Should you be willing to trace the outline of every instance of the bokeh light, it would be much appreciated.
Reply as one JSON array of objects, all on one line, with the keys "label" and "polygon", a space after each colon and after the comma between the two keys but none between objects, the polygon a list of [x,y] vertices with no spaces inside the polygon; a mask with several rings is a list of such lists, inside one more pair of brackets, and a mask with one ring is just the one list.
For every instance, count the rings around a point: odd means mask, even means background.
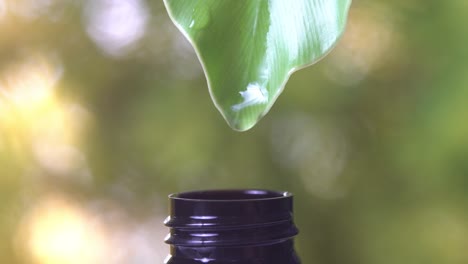
[{"label": "bokeh light", "polygon": [[118,57],[125,55],[132,50],[141,38],[145,35],[149,18],[148,8],[144,0],[87,0],[85,7],[85,21],[87,33],[97,46],[107,55]]},{"label": "bokeh light", "polygon": [[[86,159],[84,155],[79,149],[80,138],[83,134],[90,118],[90,114],[82,107],[78,105],[66,105],[51,110],[42,116],[38,117],[38,121],[33,128],[32,142],[33,152],[37,160],[42,167],[58,175],[69,176],[74,175],[73,178],[79,181],[89,181],[91,175],[87,168]],[[81,179],[77,179],[78,175]]]},{"label": "bokeh light", "polygon": [[344,129],[335,125],[328,119],[321,117],[314,118],[302,113],[294,113],[276,120],[272,129],[271,142],[275,160],[284,168],[288,169],[293,175],[297,175],[297,180],[301,181],[306,190],[312,194],[323,199],[332,199],[341,198],[345,195],[346,191],[340,183],[343,176],[348,161],[349,147]]},{"label": "bokeh light", "polygon": [[62,264],[105,263],[106,247],[105,232],[102,226],[95,222],[92,215],[77,204],[68,200],[64,197],[59,195],[51,195],[41,200],[29,214],[21,227],[22,239],[26,239],[27,250],[31,253],[34,263],[43,264]]},{"label": "bokeh light", "polygon": [[19,254],[25,254],[24,261],[40,264],[93,264],[104,263],[113,264],[136,263],[142,264],[161,263],[168,252],[161,238],[165,236],[166,230],[160,225],[164,218],[160,213],[141,218],[133,218],[119,206],[110,201],[101,201],[80,202],[66,195],[57,193],[49,193],[41,197],[33,208],[24,216],[18,229],[16,242]]},{"label": "bokeh light", "polygon": [[351,8],[347,28],[342,38],[330,58],[327,73],[328,77],[342,85],[348,86],[353,85],[363,80],[370,73],[384,66],[397,56],[400,51],[398,33],[394,31],[395,17],[384,4],[376,3],[373,5],[368,5],[364,7],[357,7]]},{"label": "bokeh light", "polygon": [[34,115],[36,113],[51,106],[54,102],[53,98],[55,85],[62,75],[63,69],[59,64],[52,63],[47,57],[40,55],[33,55],[24,60],[15,63],[9,67],[2,75],[4,76],[0,84],[1,95],[10,103],[15,110],[21,112],[22,116]]},{"label": "bokeh light", "polygon": [[17,62],[7,68],[0,83],[0,89],[2,97],[0,108],[0,120],[5,130],[12,134],[21,133],[23,142],[29,142],[33,155],[40,166],[55,175],[67,176],[76,181],[89,181],[90,173],[87,168],[85,158],[78,148],[80,139],[84,132],[90,116],[86,109],[75,103],[66,103],[57,97],[55,91],[57,84],[63,73],[63,69],[58,60],[42,55],[35,54],[22,61]]},{"label": "bokeh light", "polygon": [[0,0],[0,22],[1,20],[5,15],[7,11],[7,8],[5,0]]},{"label": "bokeh light", "polygon": [[13,1],[9,0],[8,5],[12,13],[21,17],[28,19],[36,19],[42,16],[48,16],[48,18],[56,19],[60,15],[64,5],[68,0],[16,0]]}]

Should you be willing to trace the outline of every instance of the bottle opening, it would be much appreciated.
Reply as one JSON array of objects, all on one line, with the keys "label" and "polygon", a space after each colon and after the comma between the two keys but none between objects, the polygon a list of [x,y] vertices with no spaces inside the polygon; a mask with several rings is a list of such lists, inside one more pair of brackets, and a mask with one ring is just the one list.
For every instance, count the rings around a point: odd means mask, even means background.
[{"label": "bottle opening", "polygon": [[196,191],[170,195],[169,197],[173,199],[195,200],[204,201],[236,201],[255,200],[272,199],[291,196],[291,194],[286,192],[277,192],[265,190],[211,190],[209,191]]}]

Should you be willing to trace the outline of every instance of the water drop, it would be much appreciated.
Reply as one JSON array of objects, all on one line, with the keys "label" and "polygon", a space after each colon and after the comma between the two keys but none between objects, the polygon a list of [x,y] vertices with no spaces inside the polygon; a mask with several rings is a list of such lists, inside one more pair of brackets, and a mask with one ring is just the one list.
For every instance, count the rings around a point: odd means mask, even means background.
[{"label": "water drop", "polygon": [[247,86],[246,91],[242,91],[238,93],[243,97],[243,102],[240,103],[233,106],[232,105],[232,110],[236,112],[237,112],[247,107],[259,104],[266,104],[268,101],[268,91],[257,83],[252,83]]},{"label": "water drop", "polygon": [[188,27],[191,29],[195,29],[200,30],[206,27],[209,23],[211,19],[209,8],[207,5],[203,4],[204,5],[198,5],[194,8],[193,9],[192,14],[192,18]]}]

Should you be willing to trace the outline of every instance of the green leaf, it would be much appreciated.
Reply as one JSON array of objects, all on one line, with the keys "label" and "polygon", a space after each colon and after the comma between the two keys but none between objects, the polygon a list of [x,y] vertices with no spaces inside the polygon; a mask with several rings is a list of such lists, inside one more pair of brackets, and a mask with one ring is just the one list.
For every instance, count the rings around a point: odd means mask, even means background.
[{"label": "green leaf", "polygon": [[296,70],[316,62],[332,48],[343,33],[351,0],[164,0],[171,19],[192,44],[203,66],[212,98],[216,106],[233,129],[243,131],[251,128],[267,113],[283,89],[290,75]]}]

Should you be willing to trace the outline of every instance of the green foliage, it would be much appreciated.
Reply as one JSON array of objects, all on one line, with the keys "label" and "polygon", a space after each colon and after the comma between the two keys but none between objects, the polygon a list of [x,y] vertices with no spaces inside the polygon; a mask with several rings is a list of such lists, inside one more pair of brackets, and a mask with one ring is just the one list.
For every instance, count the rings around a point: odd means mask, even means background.
[{"label": "green foliage", "polygon": [[290,75],[298,69],[314,63],[326,54],[335,44],[345,29],[346,19],[351,0],[293,0],[289,1],[279,0],[230,1],[208,0],[164,0],[172,20],[193,45],[203,66],[213,101],[232,129],[243,131],[251,128],[268,112],[283,89]]},{"label": "green foliage", "polygon": [[[345,34],[333,51],[319,63],[292,74],[287,88],[265,119],[248,133],[237,133],[225,125],[205,91],[206,81],[196,56],[182,35],[175,28],[162,1],[132,0],[82,0],[64,1],[0,0],[0,236],[0,263],[15,264],[163,263],[169,249],[162,242],[168,230],[161,224],[166,216],[167,195],[172,192],[220,188],[262,188],[292,191],[295,195],[295,219],[301,232],[296,241],[299,256],[305,264],[407,264],[428,263],[455,264],[468,263],[468,141],[468,48],[468,1],[412,0],[355,0],[351,6]],[[134,11],[120,20],[110,16],[110,24],[96,19],[137,7],[139,2],[144,15]],[[128,30],[132,24],[146,16],[148,25],[143,31]],[[106,226],[105,240],[95,239],[95,227]],[[83,260],[94,253],[103,254],[104,258],[93,262]],[[26,17],[15,10],[29,5],[33,11]],[[28,240],[23,231],[35,229],[36,240]],[[65,221],[70,211],[85,222]],[[144,34],[129,44],[126,33],[135,36],[135,31]],[[31,245],[57,253],[32,251]],[[112,53],[115,44],[124,45],[125,49]],[[61,78],[57,80],[56,65],[62,72]],[[63,243],[64,238],[78,238],[68,243]],[[42,261],[30,259],[39,253]],[[109,257],[109,252],[125,252],[114,256]],[[218,0],[234,2],[249,0]]]}]

